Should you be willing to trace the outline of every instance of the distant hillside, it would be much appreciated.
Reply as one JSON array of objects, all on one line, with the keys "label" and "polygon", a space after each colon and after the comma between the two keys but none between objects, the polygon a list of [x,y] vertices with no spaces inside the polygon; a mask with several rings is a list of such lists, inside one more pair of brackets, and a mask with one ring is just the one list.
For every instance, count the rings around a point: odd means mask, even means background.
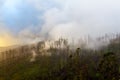
[{"label": "distant hillside", "polygon": [[12,49],[19,47],[16,45],[13,46],[4,47],[0,47],[0,52],[6,51]]}]

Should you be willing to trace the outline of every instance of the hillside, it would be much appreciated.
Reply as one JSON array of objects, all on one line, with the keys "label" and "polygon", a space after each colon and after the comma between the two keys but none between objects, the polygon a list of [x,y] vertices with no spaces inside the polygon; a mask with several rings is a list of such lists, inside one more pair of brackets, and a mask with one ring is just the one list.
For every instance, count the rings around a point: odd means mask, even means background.
[{"label": "hillside", "polygon": [[[82,48],[70,49],[68,45],[67,40],[63,39],[59,39],[59,40],[54,42],[54,45],[52,44],[49,49],[48,47],[46,50],[45,46],[45,42],[43,41],[35,44],[22,46],[2,53],[7,55],[3,55],[0,67],[0,80],[119,80],[120,78],[120,54],[120,39],[118,38],[114,38],[116,39],[111,39],[110,44],[101,48],[98,50],[86,49]],[[109,67],[109,71],[108,69]]]},{"label": "hillside", "polygon": [[2,47],[0,47],[0,52],[9,51],[7,50],[18,48],[16,47],[20,47],[18,45],[14,45],[14,46]]}]

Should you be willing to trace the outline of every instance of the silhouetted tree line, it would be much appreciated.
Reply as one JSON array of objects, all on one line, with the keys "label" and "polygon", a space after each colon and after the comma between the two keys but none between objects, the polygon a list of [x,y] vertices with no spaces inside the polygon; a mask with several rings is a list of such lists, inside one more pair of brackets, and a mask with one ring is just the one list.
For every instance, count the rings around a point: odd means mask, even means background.
[{"label": "silhouetted tree line", "polygon": [[[99,50],[84,49],[78,48],[75,50],[70,48],[66,39],[60,39],[51,44],[50,49],[44,51],[45,43],[44,41],[34,45],[28,46],[24,46],[11,50],[4,52],[2,52],[2,56],[0,68],[0,80],[119,80],[120,78],[120,38],[118,37],[116,38],[111,40],[110,44]],[[31,50],[34,50],[37,54],[36,60],[34,62],[30,62],[30,59],[32,54]],[[40,55],[44,53],[51,53],[51,55]]]}]

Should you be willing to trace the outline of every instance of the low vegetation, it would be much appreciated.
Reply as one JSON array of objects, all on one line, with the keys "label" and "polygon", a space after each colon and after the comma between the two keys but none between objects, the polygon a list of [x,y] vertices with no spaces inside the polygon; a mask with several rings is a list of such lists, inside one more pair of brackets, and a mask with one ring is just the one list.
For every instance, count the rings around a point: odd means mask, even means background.
[{"label": "low vegetation", "polygon": [[[58,44],[54,47],[52,46],[48,49],[43,50],[44,46],[44,42],[40,42],[36,45],[32,46],[24,46],[14,49],[7,51],[1,53],[0,72],[0,80],[119,80],[120,78],[120,37],[116,37],[118,38],[111,40],[109,45],[103,47],[98,50],[86,49],[82,48],[70,49],[67,43],[67,40],[62,39],[58,41]],[[30,61],[30,60],[33,56],[32,50],[34,50],[36,54],[37,55],[34,55],[35,60]],[[63,49],[61,46],[62,43],[65,47]]]}]

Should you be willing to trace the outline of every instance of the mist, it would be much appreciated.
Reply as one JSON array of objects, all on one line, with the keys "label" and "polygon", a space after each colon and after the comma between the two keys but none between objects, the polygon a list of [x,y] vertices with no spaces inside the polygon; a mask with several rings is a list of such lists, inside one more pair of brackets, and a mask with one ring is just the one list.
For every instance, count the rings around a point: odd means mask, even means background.
[{"label": "mist", "polygon": [[[16,32],[13,31],[6,25],[5,28],[0,29],[0,31],[4,31],[9,37],[11,39],[12,39],[11,43],[16,43],[19,39],[20,43],[29,43],[48,39],[49,40],[55,40],[62,37],[62,38],[66,38],[70,40],[75,39],[73,40],[78,40],[85,37],[90,36],[94,39],[100,36],[102,36],[106,34],[115,34],[120,32],[120,22],[119,24],[120,18],[120,1],[118,0],[112,1],[114,0],[89,0],[66,0],[67,1],[59,0],[51,0],[53,1],[47,0],[43,0],[45,1],[39,0],[26,0],[25,2],[29,4],[29,6],[33,7],[36,10],[34,11],[40,12],[37,16],[36,14],[37,20],[37,25],[34,25],[34,23],[29,23],[29,25],[28,25]],[[4,23],[1,19],[1,23],[3,24],[8,24],[6,23]],[[1,35],[3,36],[4,35],[0,33],[0,35]],[[17,25],[16,27],[13,28],[17,28]],[[10,34],[8,33],[9,31],[10,33]],[[4,2],[6,1],[1,1]],[[22,16],[24,15],[19,15]],[[7,32],[6,30],[7,28]]]},{"label": "mist", "polygon": [[0,80],[120,80],[120,0],[0,0]]}]

